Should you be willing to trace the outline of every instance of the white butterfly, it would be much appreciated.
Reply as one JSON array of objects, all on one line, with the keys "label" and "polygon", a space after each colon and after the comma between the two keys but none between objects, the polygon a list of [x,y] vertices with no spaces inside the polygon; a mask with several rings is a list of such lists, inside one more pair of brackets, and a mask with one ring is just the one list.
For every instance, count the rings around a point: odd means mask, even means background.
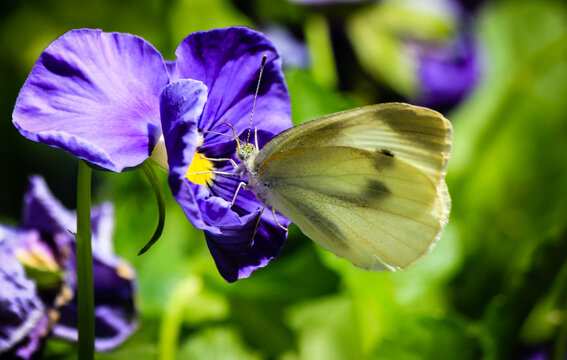
[{"label": "white butterfly", "polygon": [[286,216],[308,236],[325,249],[348,260],[360,268],[370,270],[394,270],[406,268],[427,253],[439,238],[447,221],[450,209],[450,199],[445,179],[451,145],[452,129],[450,122],[440,114],[430,109],[399,103],[387,103],[353,109],[316,119],[284,131],[272,139],[259,151],[253,144],[238,142],[237,156],[241,161],[235,172],[249,179],[245,187],[269,207]]}]

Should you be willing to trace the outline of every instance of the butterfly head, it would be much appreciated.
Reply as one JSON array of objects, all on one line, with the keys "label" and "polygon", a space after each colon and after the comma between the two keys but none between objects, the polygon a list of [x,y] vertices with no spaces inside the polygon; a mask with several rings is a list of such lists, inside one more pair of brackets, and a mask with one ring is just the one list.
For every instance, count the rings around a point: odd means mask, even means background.
[{"label": "butterfly head", "polygon": [[238,158],[242,161],[246,161],[251,158],[251,157],[256,151],[256,149],[254,145],[250,143],[245,143],[240,145],[237,150],[237,154]]}]

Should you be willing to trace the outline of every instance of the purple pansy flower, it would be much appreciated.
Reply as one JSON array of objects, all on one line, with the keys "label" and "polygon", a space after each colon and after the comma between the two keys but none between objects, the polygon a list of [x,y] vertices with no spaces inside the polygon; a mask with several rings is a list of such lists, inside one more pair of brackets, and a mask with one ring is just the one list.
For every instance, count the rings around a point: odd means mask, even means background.
[{"label": "purple pansy flower", "polygon": [[[221,123],[230,123],[236,134],[245,140],[248,136],[250,116],[262,56],[266,55],[267,59],[255,108],[253,125],[257,130],[260,147],[276,134],[291,126],[291,113],[289,97],[281,69],[281,61],[272,43],[261,34],[242,28],[234,28],[230,31],[216,30],[191,34],[179,45],[177,52],[176,71],[183,80],[170,84],[161,95],[161,116],[169,168],[169,182],[173,195],[194,225],[204,230],[209,249],[222,276],[229,282],[249,276],[254,270],[267,264],[270,260],[278,255],[286,236],[270,212],[263,213],[253,240],[252,235],[263,205],[251,192],[240,190],[233,207],[229,206],[241,179],[217,174],[186,175],[192,173],[214,169],[226,173],[231,173],[234,169],[230,161],[217,159],[235,159],[236,145],[231,128]],[[188,103],[185,96],[197,91],[202,98],[197,106]],[[205,99],[205,91],[194,80],[200,81],[209,89]],[[279,224],[289,225],[288,220],[278,215]],[[205,132],[214,130],[231,136],[225,136]],[[193,110],[202,107],[203,111],[199,114]]]},{"label": "purple pansy flower", "polygon": [[[0,227],[0,269],[2,288],[0,295],[0,352],[26,359],[40,351],[44,338],[51,333],[57,337],[77,341],[77,327],[76,271],[75,238],[69,231],[74,231],[76,224],[76,215],[62,206],[51,194],[42,178],[33,176],[30,180],[30,188],[25,197],[23,222],[19,228]],[[92,216],[95,299],[95,346],[98,351],[110,350],[120,344],[134,332],[138,325],[134,301],[135,284],[133,271],[124,261],[113,255],[111,239],[113,228],[113,208],[110,203],[93,208]]]},{"label": "purple pansy flower", "polygon": [[[139,165],[150,156],[169,172],[169,181],[173,195],[195,227],[205,230],[208,246],[222,276],[228,281],[246,277],[278,254],[286,235],[268,212],[262,216],[256,235],[252,240],[253,230],[263,205],[250,193],[244,190],[240,192],[232,208],[230,202],[240,180],[216,174],[188,175],[197,169],[230,172],[232,168],[230,161],[217,161],[234,157],[236,142],[233,138],[205,132],[214,129],[231,135],[233,130],[221,123],[230,123],[238,136],[246,134],[262,56],[268,56],[257,101],[253,126],[258,129],[260,143],[291,126],[290,100],[281,69],[281,60],[272,43],[260,33],[240,26],[190,34],[176,49],[177,61],[167,61],[145,40],[128,34],[106,33],[96,30],[73,30],[56,40],[42,53],[20,93],[13,114],[13,122],[20,132],[29,139],[64,149],[98,167],[117,172]],[[277,218],[280,224],[289,224],[285,218]]]}]

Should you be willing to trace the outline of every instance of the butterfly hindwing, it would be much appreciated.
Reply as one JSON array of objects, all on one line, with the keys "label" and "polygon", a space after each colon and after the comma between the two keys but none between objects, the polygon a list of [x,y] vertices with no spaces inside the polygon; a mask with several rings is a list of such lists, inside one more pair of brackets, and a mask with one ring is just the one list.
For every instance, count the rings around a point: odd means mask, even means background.
[{"label": "butterfly hindwing", "polygon": [[298,225],[303,232],[324,248],[350,261],[361,268],[377,270],[405,268],[426,253],[439,237],[448,215],[450,200],[444,180],[451,142],[451,127],[447,120],[435,111],[403,104],[384,104],[351,110],[311,121],[291,129],[277,136],[260,151],[254,162],[258,178],[268,189],[268,203]]}]

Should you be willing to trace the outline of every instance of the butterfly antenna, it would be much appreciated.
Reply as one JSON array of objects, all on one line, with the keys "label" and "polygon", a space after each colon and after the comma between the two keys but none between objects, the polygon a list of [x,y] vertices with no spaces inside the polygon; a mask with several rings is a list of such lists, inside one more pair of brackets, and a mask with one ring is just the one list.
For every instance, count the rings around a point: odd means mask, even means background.
[{"label": "butterfly antenna", "polygon": [[[222,122],[213,127],[211,130],[201,130],[201,132],[206,133],[210,133],[218,135],[233,137],[236,140],[238,148],[240,145],[240,140],[239,140],[233,127],[230,123],[224,122]],[[233,136],[231,136],[227,134],[219,133],[220,132],[211,131],[213,130],[220,126],[221,125],[226,125],[230,127],[233,133]]]},{"label": "butterfly antenna", "polygon": [[262,59],[259,76],[255,93],[253,101],[253,103],[250,120],[249,128],[247,136],[247,140],[246,142],[248,145],[249,141],[251,129],[254,111],[256,101],[259,90],[261,80],[263,72],[267,58],[267,55],[264,55]]}]

